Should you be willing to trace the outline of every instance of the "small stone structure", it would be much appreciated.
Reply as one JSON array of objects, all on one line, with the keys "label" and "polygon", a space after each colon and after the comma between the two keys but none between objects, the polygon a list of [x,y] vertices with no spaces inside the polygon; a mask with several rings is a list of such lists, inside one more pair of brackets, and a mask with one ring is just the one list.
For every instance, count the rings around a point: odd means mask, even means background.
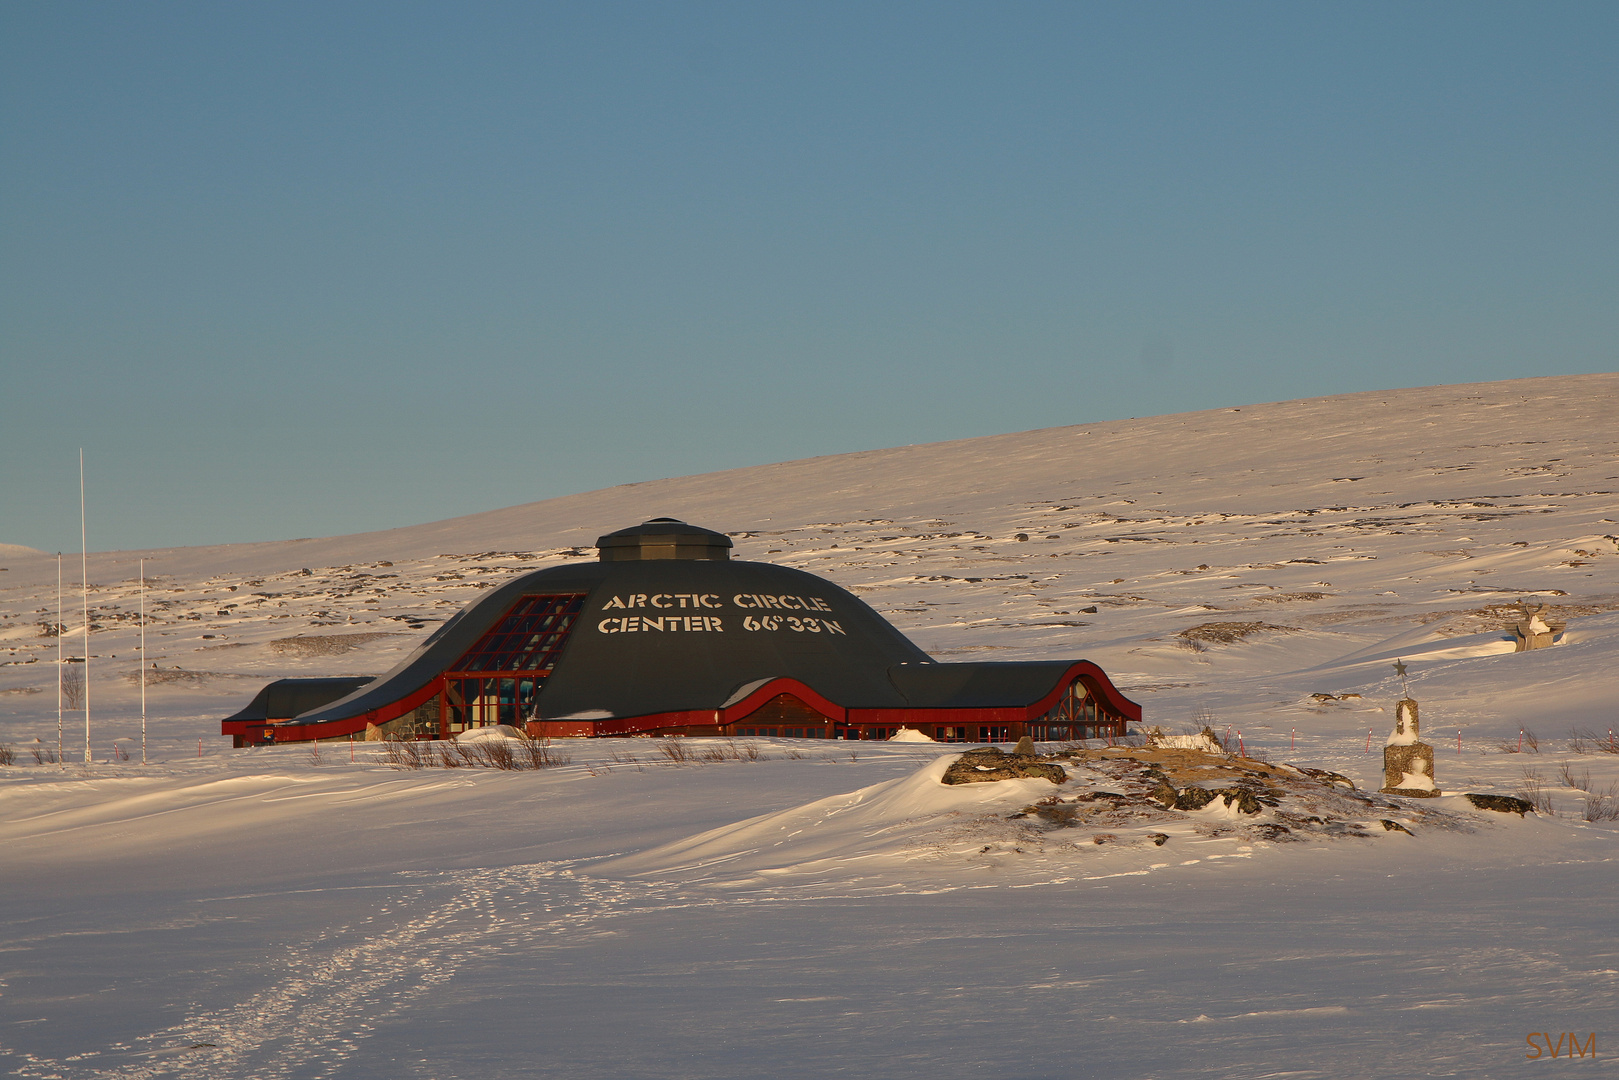
[{"label": "small stone structure", "polygon": [[1519,605],[1522,617],[1513,627],[1516,643],[1516,651],[1520,652],[1552,646],[1554,639],[1566,629],[1566,621],[1544,618],[1546,608],[1543,603],[1532,607],[1525,602]]},{"label": "small stone structure", "polygon": [[1433,746],[1419,741],[1418,703],[1407,696],[1396,704],[1397,725],[1385,742],[1385,783],[1379,793],[1424,798],[1440,795],[1435,781],[1434,766],[1435,759]]}]

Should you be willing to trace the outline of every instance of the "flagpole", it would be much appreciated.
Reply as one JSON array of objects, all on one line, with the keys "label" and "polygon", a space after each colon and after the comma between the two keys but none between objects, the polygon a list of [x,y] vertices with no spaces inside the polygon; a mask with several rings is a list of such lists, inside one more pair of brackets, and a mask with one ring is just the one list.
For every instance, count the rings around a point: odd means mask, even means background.
[{"label": "flagpole", "polygon": [[57,585],[57,598],[58,604],[56,630],[58,660],[57,667],[58,754],[57,761],[60,767],[65,766],[64,745],[63,686],[63,638],[66,634],[63,622],[62,577],[62,565],[61,552],[57,553],[58,580]]},{"label": "flagpole", "polygon": [[84,667],[84,711],[85,733],[84,761],[87,765],[92,762],[90,720],[90,680],[89,676],[90,630],[90,619],[88,609],[87,538],[85,518],[85,505],[83,451],[81,446],[80,451],[81,525],[81,569],[83,589],[84,643],[85,648]]},{"label": "flagpole", "polygon": [[146,653],[144,605],[144,559],[140,559],[140,668],[141,702],[142,760],[143,765],[147,763]]}]

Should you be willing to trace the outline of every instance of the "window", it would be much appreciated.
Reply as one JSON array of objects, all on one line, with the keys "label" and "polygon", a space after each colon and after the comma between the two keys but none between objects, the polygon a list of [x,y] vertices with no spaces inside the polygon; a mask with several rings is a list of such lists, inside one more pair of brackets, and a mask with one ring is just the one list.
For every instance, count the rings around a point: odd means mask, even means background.
[{"label": "window", "polygon": [[454,670],[464,672],[543,671],[548,674],[567,639],[584,599],[583,595],[525,596],[465,654]]},{"label": "window", "polygon": [[446,674],[445,709],[450,732],[497,724],[520,726],[535,713],[538,695],[564,647],[583,604],[584,594],[523,596]]},{"label": "window", "polygon": [[[830,723],[830,719],[794,695],[785,693],[776,696],[763,704],[745,718],[745,722],[752,724],[766,724],[823,725]],[[785,737],[817,737],[804,735],[805,728],[795,727],[783,731]],[[798,734],[788,734],[789,730]]]},{"label": "window", "polygon": [[[1044,716],[1031,726],[1031,736],[1041,741],[1081,740],[1124,734],[1124,724],[1121,718],[1104,709],[1077,678],[1067,688],[1055,706]],[[1043,728],[1047,733],[1044,739],[1032,733]]]}]

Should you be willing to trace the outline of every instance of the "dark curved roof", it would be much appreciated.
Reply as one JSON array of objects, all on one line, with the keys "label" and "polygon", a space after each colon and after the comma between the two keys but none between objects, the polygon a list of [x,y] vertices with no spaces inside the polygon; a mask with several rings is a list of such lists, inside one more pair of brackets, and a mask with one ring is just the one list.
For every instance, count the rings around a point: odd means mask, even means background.
[{"label": "dark curved roof", "polygon": [[828,697],[850,707],[905,707],[906,699],[887,676],[887,669],[898,664],[931,665],[931,659],[863,601],[833,583],[792,568],[757,562],[671,559],[580,563],[543,569],[505,583],[457,614],[392,671],[340,701],[298,717],[298,723],[325,723],[382,708],[423,688],[452,665],[524,595],[583,593],[586,597],[578,621],[539,698],[539,719],[560,719],[584,713],[622,717],[718,707],[740,684],[788,674],[814,686]]},{"label": "dark curved roof", "polygon": [[909,704],[915,708],[976,709],[1035,704],[1048,695],[1073,665],[1073,661],[1035,662],[971,662],[890,668],[889,677]]},{"label": "dark curved roof", "polygon": [[292,718],[345,697],[374,680],[373,676],[342,676],[338,677],[292,678],[277,680],[263,687],[246,707],[224,720],[225,724],[234,724]]},{"label": "dark curved roof", "polygon": [[[1030,718],[1043,714],[1074,679],[1083,676],[1119,716],[1139,720],[1141,708],[1118,693],[1101,669],[1085,661],[937,664],[859,597],[826,580],[788,566],[731,560],[729,537],[661,517],[599,538],[600,560],[548,567],[508,581],[457,613],[392,670],[332,701],[330,690],[286,725],[306,732],[293,738],[329,737],[390,720],[427,701],[477,644],[477,657],[491,655],[486,637],[525,597],[570,597],[545,610],[566,614],[573,622],[559,649],[530,664],[550,673],[541,684],[530,719],[569,731],[576,720],[593,731],[633,731],[658,723],[618,723],[640,717],[710,714],[706,723],[748,714],[761,694],[794,693],[831,715],[901,716],[911,710],[1029,710]],[[547,622],[548,630],[522,630],[525,641],[555,633],[560,622]],[[252,705],[231,720],[258,719]],[[472,677],[501,677],[501,671],[480,669]]]}]

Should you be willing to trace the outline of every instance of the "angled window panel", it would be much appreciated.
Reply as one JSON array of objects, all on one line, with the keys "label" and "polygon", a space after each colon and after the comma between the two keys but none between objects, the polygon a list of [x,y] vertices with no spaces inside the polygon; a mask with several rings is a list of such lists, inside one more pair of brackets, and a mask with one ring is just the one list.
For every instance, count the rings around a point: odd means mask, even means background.
[{"label": "angled window panel", "polygon": [[[468,652],[458,670],[526,671],[549,666],[563,645],[582,605],[582,595],[525,597]],[[539,632],[542,627],[552,631],[543,635]]]},{"label": "angled window panel", "polygon": [[539,694],[567,641],[583,605],[584,594],[522,596],[446,673],[453,701],[464,701],[467,727],[498,723],[520,724],[532,714]]}]

